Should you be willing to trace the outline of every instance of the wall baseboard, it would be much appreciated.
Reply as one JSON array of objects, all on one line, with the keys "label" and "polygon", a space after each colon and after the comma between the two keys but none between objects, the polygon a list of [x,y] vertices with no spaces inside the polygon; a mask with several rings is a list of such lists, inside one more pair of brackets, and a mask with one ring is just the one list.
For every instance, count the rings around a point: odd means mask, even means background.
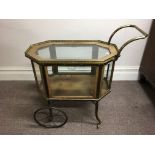
[{"label": "wall baseboard", "polygon": [[[6,66],[8,67],[3,66],[5,67],[0,67],[0,80],[9,80],[7,81],[16,80],[34,80],[33,71],[32,73],[32,68],[30,67],[22,67],[16,66],[12,67]],[[116,66],[115,69],[114,73],[113,80],[138,80],[138,78],[139,66]]]},{"label": "wall baseboard", "polygon": [[117,80],[115,81],[119,80],[136,81],[138,80],[139,70],[139,66],[116,66],[114,71],[113,80]]}]

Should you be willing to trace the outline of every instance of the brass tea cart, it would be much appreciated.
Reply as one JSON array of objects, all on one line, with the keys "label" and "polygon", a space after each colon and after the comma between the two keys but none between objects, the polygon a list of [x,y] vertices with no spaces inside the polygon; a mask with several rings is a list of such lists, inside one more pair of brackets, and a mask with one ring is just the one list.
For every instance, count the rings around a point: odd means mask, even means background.
[{"label": "brass tea cart", "polygon": [[[107,42],[102,41],[98,40],[51,40],[34,44],[32,45],[26,50],[25,55],[27,57],[31,60],[33,70],[35,79],[38,89],[42,95],[48,102],[48,106],[44,108],[39,109],[34,112],[34,120],[40,125],[47,128],[55,128],[59,127],[63,125],[67,122],[67,116],[65,112],[57,108],[52,107],[51,101],[75,100],[92,101],[95,105],[95,114],[97,121],[97,128],[101,122],[98,116],[98,102],[105,96],[110,92],[115,63],[124,47],[130,43],[137,40],[146,38],[147,34],[141,29],[134,25],[125,25],[115,30],[112,34]],[[142,36],[131,39],[124,44],[119,49],[116,45],[111,43],[111,41],[116,32],[122,29],[127,27],[136,28],[142,35]]]}]

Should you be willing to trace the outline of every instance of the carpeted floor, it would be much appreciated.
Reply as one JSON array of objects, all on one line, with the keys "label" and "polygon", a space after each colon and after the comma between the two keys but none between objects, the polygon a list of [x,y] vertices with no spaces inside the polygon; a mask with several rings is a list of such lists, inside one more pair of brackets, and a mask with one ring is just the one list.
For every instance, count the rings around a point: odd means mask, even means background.
[{"label": "carpeted floor", "polygon": [[33,117],[33,112],[37,109],[47,104],[41,97],[38,93],[34,82],[26,81],[1,81],[0,84],[0,134],[124,134],[155,134],[155,91],[147,84],[142,85],[137,82],[130,82],[126,81],[118,82],[113,82],[112,87],[112,92],[107,96],[100,101],[99,106],[99,115],[102,121],[99,129],[96,129],[96,121],[94,113],[94,105],[89,102],[57,102],[56,105],[61,108],[67,113],[69,120],[63,127],[55,129],[45,129],[39,126],[34,122]]}]

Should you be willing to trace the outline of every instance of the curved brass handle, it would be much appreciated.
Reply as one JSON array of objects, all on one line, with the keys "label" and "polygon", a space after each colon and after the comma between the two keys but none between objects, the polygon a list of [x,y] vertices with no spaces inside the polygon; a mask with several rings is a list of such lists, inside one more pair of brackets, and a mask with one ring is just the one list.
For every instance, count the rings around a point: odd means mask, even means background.
[{"label": "curved brass handle", "polygon": [[116,29],[111,35],[108,41],[108,43],[109,45],[112,39],[115,34],[115,33],[124,28],[128,28],[129,27],[137,29],[141,34],[142,32],[142,36],[137,37],[129,40],[120,47],[118,55],[119,57],[122,50],[123,50],[125,46],[126,46],[130,43],[137,40],[144,39],[149,35],[146,33],[141,29],[135,25],[125,25],[123,26],[122,26]]}]

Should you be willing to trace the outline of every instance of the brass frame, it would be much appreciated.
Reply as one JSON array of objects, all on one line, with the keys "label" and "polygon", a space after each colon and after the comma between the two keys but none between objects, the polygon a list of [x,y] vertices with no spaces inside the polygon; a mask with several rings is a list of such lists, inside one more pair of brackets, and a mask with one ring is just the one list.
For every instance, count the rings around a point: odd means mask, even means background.
[{"label": "brass frame", "polygon": [[134,28],[139,31],[142,35],[143,36],[136,37],[132,39],[129,40],[122,45],[118,50],[118,55],[119,57],[121,52],[124,48],[125,47],[130,43],[137,40],[144,39],[149,36],[148,35],[148,34],[138,27],[139,26],[133,25],[125,25],[123,26],[122,26],[118,28],[113,32],[109,38],[108,43],[110,46],[111,42],[111,41],[115,34],[120,30],[126,28]]},{"label": "brass frame", "polygon": [[[25,54],[25,56],[29,58],[35,62],[39,64],[46,65],[71,65],[69,66],[76,65],[82,66],[85,65],[100,65],[105,63],[113,59],[113,57],[117,56],[118,52],[117,47],[115,44],[110,44],[110,45],[106,42],[98,40],[49,40],[47,41],[46,41],[31,45],[26,51]],[[38,49],[47,47],[50,45],[69,45],[72,44],[79,46],[82,45],[94,45],[109,49],[110,54],[100,59],[78,59],[80,60],[74,59],[67,59],[63,60],[49,59],[41,58],[38,54],[37,56],[36,52]]]},{"label": "brass frame", "polygon": [[[46,96],[43,96],[47,99],[45,100],[66,100],[67,97],[67,100],[94,100],[98,101],[103,97],[107,95],[107,94],[111,91],[107,89],[107,92],[106,92],[100,96],[100,90],[102,69],[104,65],[111,61],[115,61],[116,57],[118,53],[116,45],[112,44],[109,46],[107,42],[105,42],[97,40],[49,40],[51,41],[47,41],[31,45],[27,50],[25,53],[25,56],[31,59],[32,63],[34,62],[40,65],[40,70],[42,77],[44,85],[45,93],[46,91]],[[96,83],[95,92],[93,96],[54,96],[51,98],[49,92],[50,94],[49,88],[47,72],[47,67],[52,65],[56,66],[54,68],[58,74],[57,69],[56,67],[59,65],[60,66],[91,66],[93,70],[91,71],[94,72],[95,67],[96,69],[96,80],[95,78]],[[109,49],[110,54],[100,59],[82,60],[61,60],[41,59],[36,53],[37,50],[41,48],[47,47],[53,44],[60,45],[64,45],[73,44],[78,46],[83,45],[95,45]],[[33,66],[33,70],[36,81],[37,79],[34,67]],[[38,82],[36,82],[37,85],[39,86]]]},{"label": "brass frame", "polygon": [[[135,25],[126,25],[118,28],[112,33],[108,41],[109,42],[105,42],[100,40],[50,40],[38,43],[32,45],[26,50],[25,55],[27,57],[32,60],[31,61],[31,62],[34,74],[35,80],[39,90],[43,96],[44,96],[47,101],[56,100],[86,100],[86,101],[90,100],[94,102],[95,102],[95,114],[98,121],[98,126],[101,122],[98,116],[98,101],[99,101],[105,96],[110,93],[111,86],[113,75],[115,65],[115,61],[117,60],[120,55],[121,51],[130,43],[137,40],[144,39],[148,36],[145,32]],[[52,69],[54,74],[59,74],[58,71],[58,66],[90,66],[91,68],[91,74],[95,75],[95,88],[93,96],[59,96],[51,97],[49,85],[48,74],[47,66],[48,67],[50,66],[54,66]],[[106,48],[109,50],[110,54],[104,57],[97,59],[92,58],[91,60],[89,59],[78,59],[80,60],[72,59],[48,59],[42,58],[38,55],[36,54],[38,49],[44,48],[49,46],[50,45],[69,45],[72,44],[79,46],[82,45],[95,45],[101,47]],[[116,45],[111,43],[111,41],[115,34],[120,30],[124,28],[128,28],[128,27],[137,29],[141,34],[142,32],[142,36],[134,38],[129,40],[125,43],[118,49]],[[110,77],[109,83],[105,80],[107,84],[107,90],[103,93],[105,94],[101,94],[101,84],[102,76],[105,65],[108,65],[107,70],[106,77],[106,79],[109,71],[109,67],[108,63],[109,63],[112,62],[111,76]],[[44,95],[40,89],[37,77],[35,70],[34,64],[33,62],[37,63],[40,67],[40,71],[43,83],[43,87],[44,87],[46,93]],[[74,73],[72,74],[77,74],[81,75],[78,73]]]}]

